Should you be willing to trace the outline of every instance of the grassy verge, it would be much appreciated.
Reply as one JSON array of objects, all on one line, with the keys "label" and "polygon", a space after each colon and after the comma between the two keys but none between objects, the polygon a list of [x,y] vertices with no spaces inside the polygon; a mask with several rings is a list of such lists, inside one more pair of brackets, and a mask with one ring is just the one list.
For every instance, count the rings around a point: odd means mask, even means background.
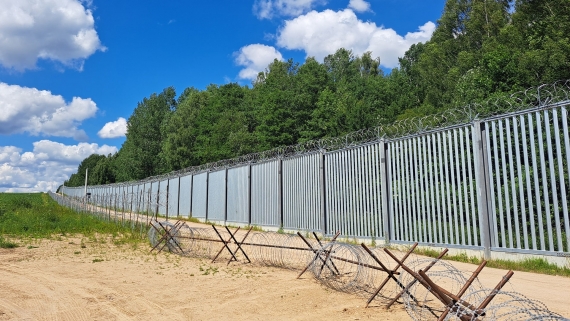
[{"label": "grassy verge", "polygon": [[[518,271],[530,272],[542,274],[570,277],[570,268],[558,266],[549,262],[542,258],[528,258],[521,261],[514,261],[497,259],[489,260],[486,266],[488,267]],[[461,254],[447,255],[443,258],[446,260],[461,262],[475,264],[480,264],[483,259],[473,256],[469,256],[465,253],[459,253]],[[423,249],[416,249],[414,253],[436,258],[440,252],[430,249],[421,248]]]},{"label": "grassy verge", "polygon": [[18,194],[0,193],[0,248],[14,248],[17,244],[7,240],[27,238],[50,238],[57,236],[81,234],[87,237],[103,234],[111,235],[118,243],[137,243],[143,241],[139,233],[132,231],[129,226],[122,226],[113,222],[107,222],[90,215],[81,214],[57,204],[48,194],[42,193]]}]

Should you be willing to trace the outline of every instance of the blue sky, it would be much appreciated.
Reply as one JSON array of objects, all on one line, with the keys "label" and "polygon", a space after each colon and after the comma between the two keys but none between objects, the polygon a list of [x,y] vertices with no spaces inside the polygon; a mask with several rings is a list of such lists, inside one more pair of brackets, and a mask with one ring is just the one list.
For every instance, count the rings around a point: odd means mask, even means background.
[{"label": "blue sky", "polygon": [[368,51],[380,59],[385,71],[397,66],[397,60],[412,44],[429,40],[444,6],[444,0],[413,1],[409,0],[271,0],[208,1],[143,0],[136,2],[124,0],[1,0],[0,5],[0,191],[24,192],[54,190],[77,169],[79,162],[93,153],[107,154],[117,151],[124,141],[125,122],[142,99],[169,86],[174,86],[178,94],[188,87],[203,89],[210,84],[238,83],[246,85],[275,58],[303,63],[307,56],[315,56],[318,60],[342,47],[351,49],[357,54]]}]

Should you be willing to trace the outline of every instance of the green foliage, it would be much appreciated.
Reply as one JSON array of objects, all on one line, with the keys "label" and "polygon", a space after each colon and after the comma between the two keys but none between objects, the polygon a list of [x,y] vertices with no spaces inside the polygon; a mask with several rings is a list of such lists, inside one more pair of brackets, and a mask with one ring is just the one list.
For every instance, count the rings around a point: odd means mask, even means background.
[{"label": "green foliage", "polygon": [[159,94],[152,94],[149,98],[145,98],[138,105],[131,116],[128,120],[127,127],[126,140],[117,156],[117,180],[122,181],[140,179],[164,173],[168,171],[162,152],[163,143],[165,136],[163,127],[175,110],[177,103],[175,99],[176,94],[174,88],[170,87],[165,89]]},{"label": "green foliage", "polygon": [[[87,176],[90,176],[94,169],[100,161],[106,158],[104,155],[92,154],[81,162],[78,169],[77,173],[71,175],[70,179],[64,183],[65,185],[71,187],[83,186],[85,183],[85,178],[86,170],[88,170]],[[88,182],[91,186],[91,178]]]}]

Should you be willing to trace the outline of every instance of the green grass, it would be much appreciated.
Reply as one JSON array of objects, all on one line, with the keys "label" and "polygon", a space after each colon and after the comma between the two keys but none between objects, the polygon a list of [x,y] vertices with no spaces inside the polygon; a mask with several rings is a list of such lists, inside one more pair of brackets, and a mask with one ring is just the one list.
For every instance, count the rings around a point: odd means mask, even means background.
[{"label": "green grass", "polygon": [[[549,262],[542,258],[527,258],[521,261],[514,261],[497,259],[489,260],[487,263],[486,267],[528,272],[551,275],[570,277],[570,268],[564,267],[560,267],[555,264]],[[465,252],[453,255],[447,255],[443,258],[446,260],[461,262],[475,264],[480,264],[483,259],[473,256],[468,256]],[[415,254],[423,255],[436,258],[439,254],[437,250],[421,248],[414,251]]]},{"label": "green grass", "polygon": [[187,218],[183,219],[186,220],[190,222],[198,223],[202,223],[199,219],[194,217],[189,217],[191,218]]},{"label": "green grass", "polygon": [[98,234],[107,234],[126,242],[138,242],[142,241],[141,235],[129,227],[101,220],[94,216],[78,213],[68,208],[63,207],[58,204],[46,193],[15,194],[9,193],[0,193],[0,247],[8,247],[10,242],[6,241],[6,237],[15,238],[50,238],[56,236],[60,236],[80,234],[88,237]]},{"label": "green grass", "polygon": [[18,246],[16,243],[7,240],[3,238],[1,234],[0,237],[0,248],[7,248],[5,249],[14,248]]}]

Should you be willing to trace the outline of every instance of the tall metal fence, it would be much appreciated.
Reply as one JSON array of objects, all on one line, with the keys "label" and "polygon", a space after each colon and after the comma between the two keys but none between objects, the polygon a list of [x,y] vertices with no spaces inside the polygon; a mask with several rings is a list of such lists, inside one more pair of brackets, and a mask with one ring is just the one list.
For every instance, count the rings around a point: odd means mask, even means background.
[{"label": "tall metal fence", "polygon": [[[320,232],[328,236],[338,231],[349,238],[365,238],[400,244],[415,242],[428,245],[484,250],[487,258],[492,251],[525,253],[570,257],[570,221],[568,212],[570,177],[570,142],[568,125],[569,83],[564,82],[535,88],[499,101],[491,101],[484,105],[469,106],[453,114],[427,117],[353,133],[344,137],[317,141],[204,165],[141,181],[101,186],[87,186],[91,204],[141,212],[148,211],[168,217],[192,217],[205,221]],[[63,187],[63,194],[79,198],[85,197],[84,187]],[[503,111],[497,114],[481,112],[490,109]]]}]

